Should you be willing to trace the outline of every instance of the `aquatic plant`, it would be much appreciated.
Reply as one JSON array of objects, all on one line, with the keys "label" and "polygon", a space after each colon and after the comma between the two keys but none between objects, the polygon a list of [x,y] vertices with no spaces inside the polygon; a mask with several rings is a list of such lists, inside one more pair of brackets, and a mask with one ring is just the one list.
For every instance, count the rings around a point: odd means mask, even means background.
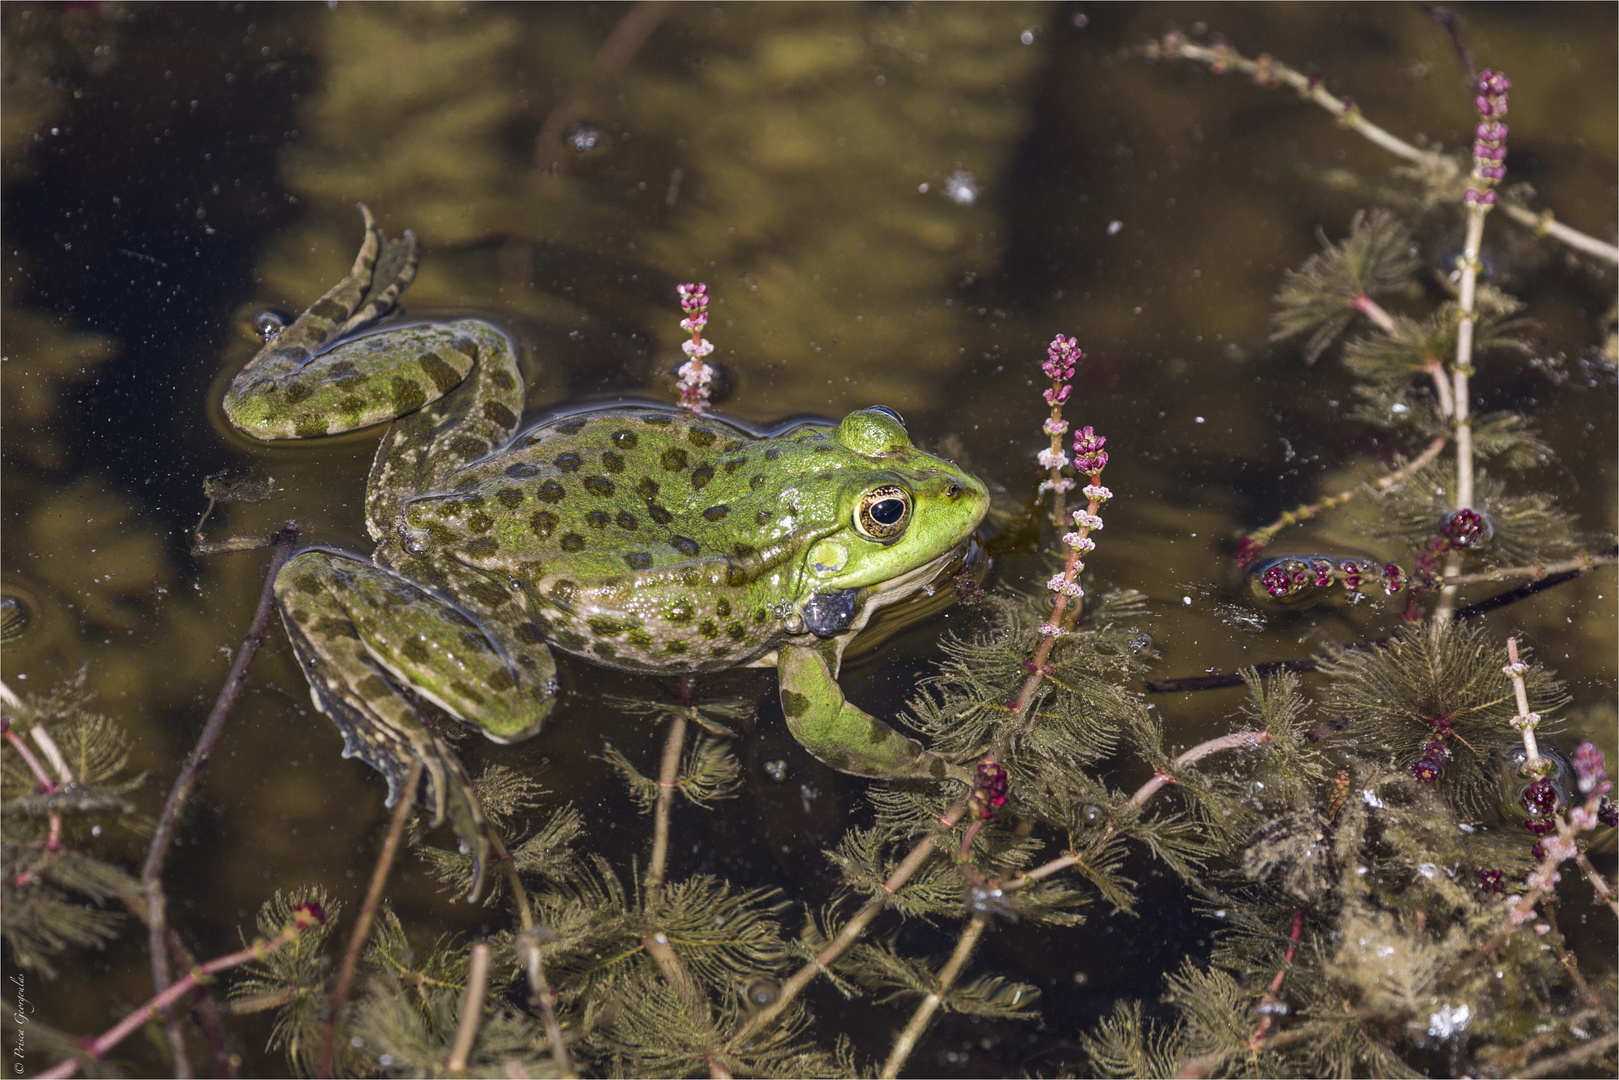
[{"label": "aquatic plant", "polygon": [[[656,760],[602,745],[639,823],[625,824],[539,781],[497,764],[476,775],[499,859],[473,935],[442,935],[387,889],[401,854],[410,853],[451,898],[465,896],[475,873],[468,853],[436,847],[409,799],[396,805],[354,917],[324,889],[281,887],[258,914],[254,944],[202,963],[172,957],[162,915],[150,922],[155,997],[85,1047],[41,1039],[62,1061],[53,1075],[93,1068],[158,1008],[176,1071],[186,1071],[199,1034],[227,1072],[217,1021],[269,1013],[271,1047],[294,1073],[332,1075],[813,1075],[918,1072],[945,1013],[999,1025],[1055,1018],[1051,991],[1014,966],[1010,941],[1031,929],[1058,943],[1110,908],[1160,932],[1143,885],[1160,874],[1199,903],[1213,952],[1190,949],[1165,972],[1162,1009],[1121,1000],[1062,1066],[1111,1075],[1539,1074],[1614,1067],[1613,967],[1579,946],[1597,932],[1566,915],[1591,895],[1611,909],[1613,812],[1604,756],[1590,741],[1565,749],[1569,692],[1493,610],[1613,560],[1605,538],[1580,535],[1550,489],[1520,475],[1543,451],[1525,410],[1476,415],[1470,368],[1512,359],[1526,341],[1516,302],[1484,282],[1462,297],[1479,245],[1465,246],[1454,289],[1422,294],[1409,221],[1373,209],[1279,284],[1278,341],[1303,340],[1301,363],[1340,357],[1357,379],[1361,420],[1400,455],[1247,535],[1236,552],[1255,598],[1364,613],[1373,595],[1393,596],[1408,623],[1382,639],[1345,638],[1341,621],[1312,656],[1229,674],[1246,695],[1232,726],[1188,748],[1149,698],[1156,689],[1193,689],[1185,679],[1142,683],[1157,661],[1151,634],[1170,614],[1106,580],[1130,533],[1096,548],[1111,475],[1127,512],[1132,488],[1118,476],[1141,447],[1064,420],[1086,354],[1062,334],[1046,350],[1046,447],[1015,494],[1032,522],[1053,491],[1053,523],[951,636],[910,697],[906,722],[973,778],[970,784],[873,785],[826,855],[838,887],[825,902],[800,903],[723,863],[694,870],[684,858],[702,813],[739,793],[749,771],[734,749],[757,721],[751,701],[706,698],[688,681],[657,697],[602,702],[662,728]],[[172,794],[139,884],[111,858],[77,879],[69,854],[96,849],[74,826],[85,792],[116,800],[130,781],[105,724],[91,731],[98,768],[58,769],[87,706],[6,699],[6,929],[12,957],[38,974],[116,931],[97,904],[118,897],[145,919],[164,908],[164,859],[210,744],[206,734]],[[1481,224],[1510,203],[1494,171],[1506,133],[1480,133],[1468,186],[1432,184],[1434,197]],[[1350,520],[1381,544],[1378,557],[1276,552],[1280,537],[1305,522],[1330,529]],[[885,1006],[896,1030],[886,1049],[841,1037],[836,994]],[[1158,52],[1242,69],[1232,50],[1169,37]],[[258,618],[214,708],[222,723],[265,629]],[[1307,100],[1327,98],[1350,131],[1382,131],[1302,75]],[[703,289],[681,295],[691,345],[702,346]],[[504,48],[481,14],[454,41]],[[1463,605],[1463,590],[1515,578],[1529,582]],[[1289,69],[1267,59],[1251,62],[1260,83],[1289,82]],[[704,383],[690,366],[681,398],[700,409]],[[1480,87],[1494,125],[1504,85]],[[609,848],[602,834],[615,825],[633,838]],[[205,984],[230,969],[223,1001]],[[1065,505],[1083,477],[1084,510]],[[1293,634],[1262,638],[1283,654]]]}]

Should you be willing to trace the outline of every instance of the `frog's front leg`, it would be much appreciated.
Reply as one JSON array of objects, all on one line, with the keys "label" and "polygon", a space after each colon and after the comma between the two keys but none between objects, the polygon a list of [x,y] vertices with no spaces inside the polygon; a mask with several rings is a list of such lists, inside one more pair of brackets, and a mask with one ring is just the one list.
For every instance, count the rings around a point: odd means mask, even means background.
[{"label": "frog's front leg", "polygon": [[847,702],[836,679],[836,643],[828,641],[808,645],[786,644],[779,648],[777,661],[782,709],[791,733],[811,754],[842,773],[886,779],[956,779],[970,782],[969,772],[924,749],[918,741],[904,736],[889,725]]},{"label": "frog's front leg", "polygon": [[542,645],[513,660],[474,620],[397,574],[353,556],[312,549],[291,558],[276,579],[276,597],[293,647],[310,681],[315,705],[334,720],[345,738],[345,756],[358,756],[386,775],[390,802],[417,794],[401,790],[414,761],[423,762],[435,824],[446,818],[474,857],[474,893],[487,859],[489,845],[483,814],[471,782],[453,751],[425,718],[440,710],[500,741],[513,741],[534,733],[551,710],[555,690],[554,665]]}]

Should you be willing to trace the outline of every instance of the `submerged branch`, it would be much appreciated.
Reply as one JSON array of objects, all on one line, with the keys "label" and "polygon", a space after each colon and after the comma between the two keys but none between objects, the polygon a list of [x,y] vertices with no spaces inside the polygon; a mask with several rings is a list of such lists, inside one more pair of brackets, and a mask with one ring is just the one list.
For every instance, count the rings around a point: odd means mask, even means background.
[{"label": "submerged branch", "polygon": [[341,964],[328,1009],[316,1076],[332,1077],[338,1023],[355,975],[362,950],[367,939],[402,838],[405,824],[414,805],[424,767],[419,759],[413,762],[393,812],[383,846],[378,856],[364,901],[359,913]]},{"label": "submerged branch", "polygon": [[[214,959],[196,967],[166,989],[135,1009],[122,1020],[100,1036],[85,1043],[82,1050],[83,1056],[95,1060],[103,1060],[118,1044],[187,994],[210,980],[213,975],[272,954],[293,941],[305,930],[322,922],[325,915],[314,905],[299,905],[294,911],[294,921],[272,939],[256,941],[244,949]],[[40,1074],[39,1078],[66,1078],[75,1075],[81,1066],[80,1058],[68,1058]]]},{"label": "submerged branch", "polygon": [[[1202,63],[1218,74],[1232,69],[1251,76],[1260,86],[1271,87],[1286,83],[1303,98],[1334,116],[1340,125],[1353,131],[1387,151],[1460,185],[1463,175],[1456,162],[1440,154],[1417,147],[1367,120],[1351,100],[1330,94],[1318,77],[1307,76],[1263,53],[1257,60],[1246,58],[1223,43],[1208,47],[1190,42],[1179,32],[1171,32],[1149,43],[1145,54],[1151,58],[1184,59]],[[1497,204],[1510,219],[1533,229],[1536,235],[1550,236],[1580,251],[1619,265],[1619,247],[1557,222],[1549,209],[1537,213],[1515,200],[1502,195]]]},{"label": "submerged branch", "polygon": [[937,988],[919,1003],[910,1020],[897,1039],[879,1076],[887,1080],[894,1080],[925,1030],[927,1025],[958,978],[987,926],[989,917],[983,913],[975,916],[963,930],[951,956],[937,976]]},{"label": "submerged branch", "polygon": [[[162,888],[162,875],[184,807],[222,733],[224,722],[246,681],[247,671],[263,642],[274,603],[274,583],[279,572],[292,553],[299,537],[296,527],[288,525],[274,535],[274,550],[256,611],[230,671],[195,746],[173,784],[153,836],[141,874],[142,887],[147,899],[149,943],[154,989],[160,996],[168,988],[171,976],[165,944],[167,935],[166,900]],[[177,1073],[185,1076],[189,1071],[175,1016],[166,1014],[167,1035]]]}]

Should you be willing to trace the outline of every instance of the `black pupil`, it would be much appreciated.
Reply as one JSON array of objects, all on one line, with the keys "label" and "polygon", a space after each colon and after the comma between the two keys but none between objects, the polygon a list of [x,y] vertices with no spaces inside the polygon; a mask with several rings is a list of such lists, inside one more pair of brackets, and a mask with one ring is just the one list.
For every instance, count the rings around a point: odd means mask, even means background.
[{"label": "black pupil", "polygon": [[905,505],[900,499],[888,498],[877,502],[870,508],[870,514],[874,521],[885,526],[890,526],[899,522],[905,513]]}]

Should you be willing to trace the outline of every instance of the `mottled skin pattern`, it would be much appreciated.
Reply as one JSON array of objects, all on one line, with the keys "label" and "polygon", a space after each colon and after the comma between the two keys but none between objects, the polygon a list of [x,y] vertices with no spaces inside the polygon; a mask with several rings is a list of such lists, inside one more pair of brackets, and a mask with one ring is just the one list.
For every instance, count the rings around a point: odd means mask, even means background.
[{"label": "mottled skin pattern", "polygon": [[505,743],[533,735],[548,714],[556,691],[551,646],[613,668],[656,673],[697,673],[750,664],[777,665],[788,726],[810,751],[838,769],[866,776],[939,778],[965,775],[846,701],[835,681],[843,648],[876,609],[925,586],[963,545],[988,506],[983,485],[953,465],[914,449],[897,415],[877,407],[853,413],[836,427],[807,423],[766,439],[719,419],[646,405],[567,414],[518,433],[525,391],[511,345],[501,333],[479,320],[397,327],[346,338],[386,312],[415,273],[415,240],[386,241],[365,209],[366,239],[352,273],[266,347],[234,380],[224,404],[233,424],[259,438],[297,438],[338,432],[390,420],[366,486],[366,521],[377,546],[371,559],[318,549],[290,559],[275,583],[283,618],[318,707],[338,722],[347,748],[386,774],[394,799],[413,761],[424,762],[432,804],[480,857],[486,848],[482,815],[467,779],[437,729],[458,721]]}]

